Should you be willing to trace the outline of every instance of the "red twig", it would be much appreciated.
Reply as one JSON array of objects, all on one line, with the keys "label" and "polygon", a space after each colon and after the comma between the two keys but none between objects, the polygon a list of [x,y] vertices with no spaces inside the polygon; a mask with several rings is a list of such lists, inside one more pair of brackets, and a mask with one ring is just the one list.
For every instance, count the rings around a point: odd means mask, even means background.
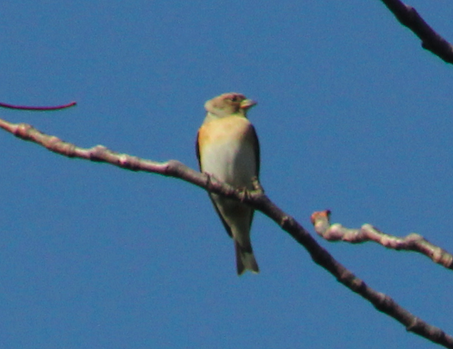
[{"label": "red twig", "polygon": [[64,109],[71,107],[76,105],[76,102],[72,102],[64,105],[54,106],[39,107],[29,106],[20,106],[12,105],[0,102],[0,107],[11,109],[19,110],[38,111],[50,111]]}]

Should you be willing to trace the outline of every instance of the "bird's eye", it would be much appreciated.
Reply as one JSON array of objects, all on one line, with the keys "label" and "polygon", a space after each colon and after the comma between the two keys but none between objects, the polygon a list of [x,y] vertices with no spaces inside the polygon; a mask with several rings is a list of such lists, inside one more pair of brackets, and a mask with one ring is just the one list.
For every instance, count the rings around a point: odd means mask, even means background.
[{"label": "bird's eye", "polygon": [[232,97],[231,98],[232,103],[233,102],[237,102],[238,100],[238,96],[234,96]]}]

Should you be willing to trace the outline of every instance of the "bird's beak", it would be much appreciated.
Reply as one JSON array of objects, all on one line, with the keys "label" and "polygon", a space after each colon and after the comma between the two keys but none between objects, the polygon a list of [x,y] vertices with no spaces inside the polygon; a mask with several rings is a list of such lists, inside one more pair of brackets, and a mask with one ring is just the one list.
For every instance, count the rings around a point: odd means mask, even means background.
[{"label": "bird's beak", "polygon": [[241,109],[245,109],[246,110],[253,106],[257,104],[258,103],[250,99],[246,99],[241,102],[240,107]]}]

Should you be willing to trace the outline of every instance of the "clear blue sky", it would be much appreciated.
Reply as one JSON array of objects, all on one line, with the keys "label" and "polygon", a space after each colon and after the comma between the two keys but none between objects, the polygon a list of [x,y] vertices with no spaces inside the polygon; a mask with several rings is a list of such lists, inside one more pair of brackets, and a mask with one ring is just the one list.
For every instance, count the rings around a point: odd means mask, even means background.
[{"label": "clear blue sky", "polygon": [[[400,25],[380,1],[210,1],[70,1],[3,0],[0,16],[0,102],[30,105],[54,105],[76,100],[79,106],[63,112],[37,113],[0,110],[0,116],[13,122],[28,122],[43,131],[86,148],[100,143],[113,150],[159,161],[177,159],[196,169],[194,138],[204,116],[203,102],[221,93],[236,90],[259,102],[248,114],[257,129],[262,151],[261,181],[271,199],[313,232],[309,219],[313,211],[331,208],[333,221],[353,228],[369,222],[390,234],[402,236],[414,231],[453,252],[453,234],[450,223],[453,212],[453,117],[453,68],[420,47],[417,37]],[[181,181],[60,156],[0,131],[0,348],[68,348],[430,348],[435,345],[413,334],[338,283],[331,275],[313,263],[306,252],[275,224],[258,212],[253,226],[252,237],[261,274],[236,276],[233,244],[225,232],[205,192]],[[337,259],[377,290],[385,292],[413,313],[452,334],[453,294],[451,290],[452,274],[418,254],[387,250],[375,244],[352,245],[326,242],[316,237]],[[409,2],[445,37],[453,41],[452,2],[439,1],[435,4],[416,0]]]}]

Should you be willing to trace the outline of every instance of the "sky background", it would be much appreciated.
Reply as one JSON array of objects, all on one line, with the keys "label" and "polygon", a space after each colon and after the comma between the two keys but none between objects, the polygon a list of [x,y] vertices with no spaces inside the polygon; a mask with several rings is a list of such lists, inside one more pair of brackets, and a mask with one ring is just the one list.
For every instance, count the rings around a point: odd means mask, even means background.
[{"label": "sky background", "polygon": [[[77,100],[77,107],[59,112],[46,113],[0,110],[0,117],[13,122],[26,122],[43,131],[85,148],[100,144],[116,151],[158,161],[176,159],[193,168],[197,167],[194,144],[196,133],[204,117],[203,102],[225,92],[238,91],[259,102],[249,113],[261,143],[261,182],[271,199],[313,233],[309,218],[314,211],[332,209],[332,220],[354,229],[368,222],[389,234],[404,236],[414,231],[449,251],[453,251],[451,220],[453,213],[453,97],[453,67],[421,48],[419,40],[398,22],[380,1],[219,1],[68,1],[3,0],[0,15],[0,102],[27,105],[57,105]],[[261,274],[236,276],[233,243],[225,232],[204,191],[179,180],[56,155],[39,146],[0,131],[0,348],[50,348],[431,348],[437,346],[413,334],[342,285],[310,259],[307,252],[273,222],[257,212],[251,235]],[[315,237],[335,258],[377,290],[386,293],[412,313],[452,334],[453,294],[451,272],[416,253],[391,251],[372,243],[356,245],[327,242]],[[452,1],[409,1],[446,40],[453,40]]]}]

